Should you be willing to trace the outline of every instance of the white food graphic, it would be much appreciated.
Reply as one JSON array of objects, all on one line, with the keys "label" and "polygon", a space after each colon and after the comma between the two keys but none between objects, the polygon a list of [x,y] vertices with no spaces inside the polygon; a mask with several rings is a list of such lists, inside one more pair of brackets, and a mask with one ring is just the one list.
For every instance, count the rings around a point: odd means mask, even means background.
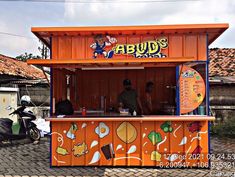
[{"label": "white food graphic", "polygon": [[97,135],[99,135],[100,138],[102,138],[109,134],[109,127],[105,124],[102,122],[98,124],[100,125],[96,127],[95,131]]},{"label": "white food graphic", "polygon": [[132,145],[128,151],[127,154],[130,154],[136,152],[136,148],[137,149],[135,145]]},{"label": "white food graphic", "polygon": [[186,152],[187,155],[191,149],[191,145]]},{"label": "white food graphic", "polygon": [[173,133],[174,137],[177,137],[175,133],[176,133],[176,132],[181,126],[180,124],[175,130]]},{"label": "white food graphic", "polygon": [[191,139],[191,143],[192,142],[196,139],[201,140],[201,138],[199,132],[196,136]]},{"label": "white food graphic", "polygon": [[161,142],[157,144],[157,149],[159,150],[160,145],[164,143],[166,141],[167,137],[165,136],[164,140]]},{"label": "white food graphic", "polygon": [[176,154],[172,154],[167,158],[166,159],[172,162],[176,160],[178,157],[178,155]]},{"label": "white food graphic", "polygon": [[122,148],[122,145],[119,144],[116,149],[116,151]]},{"label": "white food graphic", "polygon": [[146,133],[143,133],[143,139],[146,135]]},{"label": "white food graphic", "polygon": [[183,137],[179,145],[182,146],[180,145],[185,145],[187,142],[187,137],[185,137],[187,136]]},{"label": "white food graphic", "polygon": [[96,151],[93,156],[92,159],[89,163],[90,164],[92,164],[98,162],[100,158],[100,154],[99,151]]},{"label": "white food graphic", "polygon": [[95,146],[98,145],[98,141],[95,140],[91,143],[90,148],[90,149]]},{"label": "white food graphic", "polygon": [[147,143],[146,141],[143,145],[143,148]]},{"label": "white food graphic", "polygon": [[88,125],[85,123],[83,123],[81,127],[82,128],[84,128]]},{"label": "white food graphic", "polygon": [[208,132],[207,130],[203,132],[201,131],[197,133],[201,134],[204,134]]}]

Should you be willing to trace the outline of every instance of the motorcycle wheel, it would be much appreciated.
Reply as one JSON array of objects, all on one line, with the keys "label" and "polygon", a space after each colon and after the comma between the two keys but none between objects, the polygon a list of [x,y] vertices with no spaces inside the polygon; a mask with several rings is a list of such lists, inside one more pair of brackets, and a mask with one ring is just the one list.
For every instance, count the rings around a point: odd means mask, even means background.
[{"label": "motorcycle wheel", "polygon": [[40,133],[40,131],[35,127],[31,127],[33,128],[30,128],[28,132],[29,132],[29,136],[32,141],[39,141],[41,136]]}]

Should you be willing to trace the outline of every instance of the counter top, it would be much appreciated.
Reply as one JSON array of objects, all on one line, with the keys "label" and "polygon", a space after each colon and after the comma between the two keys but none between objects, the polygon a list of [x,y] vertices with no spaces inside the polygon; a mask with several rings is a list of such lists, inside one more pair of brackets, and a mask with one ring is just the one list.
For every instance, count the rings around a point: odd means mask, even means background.
[{"label": "counter top", "polygon": [[59,118],[55,117],[46,118],[47,121],[54,121],[52,122],[65,121],[104,121],[142,121],[140,122],[145,121],[214,121],[215,119],[215,117],[210,116],[192,115],[177,116],[173,115],[155,115],[147,116],[143,115],[138,117],[134,116],[124,116],[126,115],[120,116],[121,115],[117,116],[108,117],[110,116],[99,117],[85,116],[87,117],[78,116],[74,115],[76,116],[67,116],[63,118]]},{"label": "counter top", "polygon": [[129,113],[130,114],[124,114],[116,113],[110,112],[112,113],[103,113],[99,112],[97,113],[88,113],[84,116],[80,115],[82,114],[67,115],[62,117],[58,116],[53,116],[50,118],[102,118],[106,117],[104,118],[121,117],[143,117],[143,115],[140,115],[134,116]]}]

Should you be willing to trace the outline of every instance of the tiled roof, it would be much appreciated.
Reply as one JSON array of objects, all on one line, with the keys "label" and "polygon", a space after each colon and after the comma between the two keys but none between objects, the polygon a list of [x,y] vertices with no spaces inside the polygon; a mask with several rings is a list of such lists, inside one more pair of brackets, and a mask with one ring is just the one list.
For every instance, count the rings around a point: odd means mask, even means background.
[{"label": "tiled roof", "polygon": [[39,69],[33,66],[27,65],[27,63],[25,62],[20,61],[16,59],[6,56],[0,54],[0,75],[3,74],[9,75],[23,77],[21,78],[38,79],[44,79],[45,77],[42,71]]},{"label": "tiled roof", "polygon": [[235,76],[235,48],[214,48],[209,50],[210,65],[209,66],[209,73],[210,77],[218,76],[223,77],[231,76]]},{"label": "tiled roof", "polygon": [[32,85],[41,84],[48,84],[48,83],[46,79],[34,79],[32,80],[28,79],[21,79],[17,80],[11,81],[12,84],[19,84],[17,85],[24,84],[22,85],[28,84]]}]

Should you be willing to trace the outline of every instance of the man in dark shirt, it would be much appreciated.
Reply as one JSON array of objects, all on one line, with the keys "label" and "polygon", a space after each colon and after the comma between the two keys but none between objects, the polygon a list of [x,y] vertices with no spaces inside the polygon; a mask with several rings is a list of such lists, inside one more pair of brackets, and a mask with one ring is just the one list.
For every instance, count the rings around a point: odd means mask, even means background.
[{"label": "man in dark shirt", "polygon": [[55,105],[55,114],[58,115],[73,115],[74,111],[72,103],[67,99],[64,99],[60,101]]},{"label": "man in dark shirt", "polygon": [[129,111],[132,115],[134,111],[138,112],[137,111],[139,105],[140,111],[137,113],[142,114],[143,112],[143,111],[141,103],[137,93],[134,89],[132,89],[131,81],[129,79],[125,79],[123,82],[124,89],[120,94],[118,97],[119,109],[119,111],[124,108],[125,109],[129,109]]}]

